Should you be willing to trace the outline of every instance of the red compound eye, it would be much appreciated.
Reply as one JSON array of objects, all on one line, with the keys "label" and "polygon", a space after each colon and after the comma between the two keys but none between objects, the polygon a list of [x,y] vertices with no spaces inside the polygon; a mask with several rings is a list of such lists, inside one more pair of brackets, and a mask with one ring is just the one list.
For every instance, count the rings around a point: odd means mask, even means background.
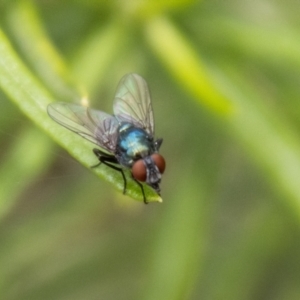
[{"label": "red compound eye", "polygon": [[133,165],[131,171],[134,178],[139,181],[145,182],[146,180],[147,174],[145,165],[142,159],[138,159]]},{"label": "red compound eye", "polygon": [[163,174],[165,169],[165,164],[166,166],[165,160],[160,154],[156,153],[155,153],[151,155],[151,157],[154,162],[158,168],[161,174]]}]

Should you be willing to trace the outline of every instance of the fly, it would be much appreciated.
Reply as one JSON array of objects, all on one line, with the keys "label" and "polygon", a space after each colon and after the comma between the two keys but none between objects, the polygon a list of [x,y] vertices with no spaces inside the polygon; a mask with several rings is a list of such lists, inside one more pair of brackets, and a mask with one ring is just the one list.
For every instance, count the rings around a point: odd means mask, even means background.
[{"label": "fly", "polygon": [[60,102],[49,104],[47,110],[50,117],[59,124],[74,132],[100,147],[92,149],[99,161],[95,167],[102,163],[121,173],[124,183],[123,193],[126,193],[127,182],[123,168],[129,169],[133,178],[140,187],[143,195],[144,202],[147,203],[142,182],[144,182],[160,194],[160,184],[162,175],[165,169],[165,159],[158,153],[163,139],[154,140],[154,120],[150,94],[147,83],[142,77],[137,74],[132,73],[126,75],[121,79],[116,92],[113,105],[114,116],[101,111],[92,109],[76,104]]}]

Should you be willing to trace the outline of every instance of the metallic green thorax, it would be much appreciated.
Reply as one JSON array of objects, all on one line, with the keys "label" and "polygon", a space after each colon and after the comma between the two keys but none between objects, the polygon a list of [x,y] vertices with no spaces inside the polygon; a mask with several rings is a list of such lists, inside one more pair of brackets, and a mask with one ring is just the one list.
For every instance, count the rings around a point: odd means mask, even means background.
[{"label": "metallic green thorax", "polygon": [[129,123],[123,123],[119,129],[119,133],[116,150],[119,162],[124,166],[131,167],[136,160],[143,158],[152,154],[155,150],[153,138],[148,135],[143,129],[136,127]]}]

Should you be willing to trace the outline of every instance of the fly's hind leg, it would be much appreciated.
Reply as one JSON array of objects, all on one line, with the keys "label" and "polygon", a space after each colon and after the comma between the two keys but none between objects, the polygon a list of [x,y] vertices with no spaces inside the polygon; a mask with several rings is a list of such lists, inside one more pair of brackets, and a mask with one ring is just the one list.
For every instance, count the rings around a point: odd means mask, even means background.
[{"label": "fly's hind leg", "polygon": [[[109,154],[105,152],[100,150],[101,149],[94,148],[93,151],[94,153],[97,157],[99,159],[99,163],[95,165],[91,166],[91,168],[94,168],[99,166],[99,164],[100,166],[102,162],[100,158],[100,157],[104,157],[102,156],[112,158],[115,156]],[[117,161],[116,163],[118,163]]]},{"label": "fly's hind leg", "polygon": [[115,170],[120,172],[122,176],[124,182],[123,193],[124,194],[126,193],[127,181],[124,172],[122,168],[114,165],[114,164],[119,165],[119,163],[115,156],[113,155],[111,155],[105,152],[95,148],[96,149],[93,149],[94,154],[96,155],[100,162],[96,165],[92,166],[92,168],[96,167],[102,164],[102,163]]}]

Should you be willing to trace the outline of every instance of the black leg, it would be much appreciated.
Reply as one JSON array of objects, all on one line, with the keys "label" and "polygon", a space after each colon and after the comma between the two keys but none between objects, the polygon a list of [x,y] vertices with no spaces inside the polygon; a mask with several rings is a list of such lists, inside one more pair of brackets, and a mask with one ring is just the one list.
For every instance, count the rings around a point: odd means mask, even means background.
[{"label": "black leg", "polygon": [[114,155],[111,155],[107,153],[95,148],[96,149],[93,149],[94,154],[97,156],[100,162],[96,165],[94,166],[90,166],[93,168],[98,166],[102,163],[115,170],[120,172],[123,178],[124,183],[123,194],[127,193],[126,192],[127,181],[124,173],[123,169],[120,167],[115,166],[114,164],[119,164],[119,163]]},{"label": "black leg", "polygon": [[[120,172],[123,178],[124,183],[123,194],[126,194],[127,181],[123,170],[121,167],[118,167],[113,164],[115,164],[119,165],[119,163],[115,156],[107,153],[96,148],[94,148],[93,151],[95,155],[96,155],[100,162],[97,164],[93,166],[91,166],[91,168],[98,167],[102,163],[110,167],[115,170]],[[148,204],[144,191],[143,185],[132,176],[132,177],[134,180],[139,186],[142,192],[145,205],[146,204]]]},{"label": "black leg", "polygon": [[101,156],[112,157],[116,157],[113,155],[108,153],[96,148],[94,148],[93,151],[95,155],[99,158]]},{"label": "black leg", "polygon": [[137,184],[139,185],[143,195],[143,199],[145,204],[149,204],[148,203],[145,196],[143,185],[137,180],[133,177],[132,177]]},{"label": "black leg", "polygon": [[116,158],[112,155],[100,150],[101,149],[94,148],[93,151],[95,155],[96,155],[100,162],[97,164],[90,167],[93,168],[100,166],[102,162],[100,158],[101,157],[106,157],[111,159],[111,162],[113,162],[117,164],[118,164],[118,162]]}]

